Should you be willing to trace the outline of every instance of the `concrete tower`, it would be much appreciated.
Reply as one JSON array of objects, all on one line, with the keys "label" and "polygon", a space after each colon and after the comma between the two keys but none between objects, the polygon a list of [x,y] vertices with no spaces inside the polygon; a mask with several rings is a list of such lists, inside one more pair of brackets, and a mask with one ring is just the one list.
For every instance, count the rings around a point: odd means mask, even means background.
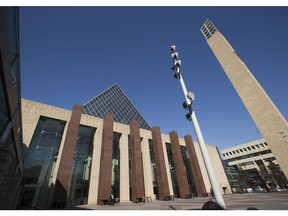
[{"label": "concrete tower", "polygon": [[265,140],[271,148],[272,151],[278,161],[281,168],[287,178],[288,178],[288,145],[286,137],[288,132],[288,125],[285,119],[274,104],[244,63],[226,39],[216,28],[210,20],[207,20],[201,28],[201,31],[206,39],[208,44],[212,50],[219,62],[241,99],[256,125]]}]

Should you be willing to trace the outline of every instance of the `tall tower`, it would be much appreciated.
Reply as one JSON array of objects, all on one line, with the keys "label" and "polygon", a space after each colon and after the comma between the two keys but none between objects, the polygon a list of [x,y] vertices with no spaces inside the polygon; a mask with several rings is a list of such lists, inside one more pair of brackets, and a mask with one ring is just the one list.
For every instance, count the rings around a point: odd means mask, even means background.
[{"label": "tall tower", "polygon": [[270,147],[287,179],[288,177],[288,144],[286,138],[288,131],[288,123],[252,74],[241,59],[236,52],[225,38],[216,28],[210,20],[207,20],[201,28],[201,31],[206,39],[208,44],[234,87],[249,113],[263,137]]}]

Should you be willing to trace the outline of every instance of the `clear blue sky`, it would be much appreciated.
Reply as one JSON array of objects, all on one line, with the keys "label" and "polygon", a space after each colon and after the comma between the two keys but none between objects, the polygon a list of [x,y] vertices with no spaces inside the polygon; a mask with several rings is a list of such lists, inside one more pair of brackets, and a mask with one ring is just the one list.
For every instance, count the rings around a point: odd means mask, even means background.
[{"label": "clear blue sky", "polygon": [[254,123],[209,47],[200,30],[206,19],[210,19],[242,58],[250,70],[286,119],[288,118],[288,27],[288,7],[20,7],[21,70],[22,86],[22,97],[32,100],[67,109],[71,109],[75,103],[83,104],[113,84],[117,82],[150,125],[160,127],[162,133],[166,134],[175,129],[180,137],[189,134],[196,140],[191,122],[187,121],[185,117],[186,112],[181,105],[184,99],[179,81],[172,77],[170,46],[176,44],[182,64],[182,72],[187,88],[195,92],[196,96],[194,107],[206,143],[217,146],[220,150],[261,138]]}]

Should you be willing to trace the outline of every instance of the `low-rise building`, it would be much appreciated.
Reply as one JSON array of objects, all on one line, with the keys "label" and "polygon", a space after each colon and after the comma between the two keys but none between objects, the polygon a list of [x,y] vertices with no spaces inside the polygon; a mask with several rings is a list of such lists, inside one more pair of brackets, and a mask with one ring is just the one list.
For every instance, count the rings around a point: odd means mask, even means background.
[{"label": "low-rise building", "polygon": [[[188,135],[183,138],[179,138],[176,131],[172,131],[168,134],[162,134],[158,126],[154,126],[149,130],[141,128],[138,121],[132,121],[129,125],[115,122],[113,114],[109,113],[100,118],[82,113],[82,106],[74,105],[72,111],[28,100],[22,98],[23,134],[23,142],[27,146],[28,151],[24,166],[25,189],[21,203],[21,208],[37,208],[42,209],[63,207],[69,205],[73,206],[81,204],[104,204],[111,193],[120,203],[127,202],[138,202],[158,199],[163,200],[173,197],[186,198],[193,196],[206,196],[210,191],[211,187],[198,143],[192,141],[192,137]],[[208,152],[211,159],[218,183],[222,193],[232,193],[223,168],[221,159],[215,146],[207,145]]]},{"label": "low-rise building", "polygon": [[[244,184],[246,188],[249,187],[253,188],[255,190],[273,190],[276,188],[287,188],[287,180],[280,168],[278,162],[272,152],[269,146],[264,139],[260,139],[248,143],[233,147],[222,150],[221,153],[225,162],[231,167],[235,167],[239,173],[246,176],[239,175],[238,178],[240,184]],[[238,191],[235,187],[233,190]],[[243,182],[245,179],[246,183]]]}]

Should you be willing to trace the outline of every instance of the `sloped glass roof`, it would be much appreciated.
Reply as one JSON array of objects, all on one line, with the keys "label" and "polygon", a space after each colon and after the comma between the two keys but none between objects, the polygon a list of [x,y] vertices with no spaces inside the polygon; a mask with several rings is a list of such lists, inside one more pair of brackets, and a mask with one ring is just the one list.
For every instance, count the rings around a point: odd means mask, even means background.
[{"label": "sloped glass roof", "polygon": [[124,93],[117,83],[110,87],[98,95],[93,98],[83,105],[83,113],[89,115],[101,118],[103,118],[106,113],[112,113],[114,116],[114,121],[124,124],[128,125],[134,120],[138,120],[141,128],[145,129],[150,130],[150,126],[148,124],[136,108],[129,99]]}]

